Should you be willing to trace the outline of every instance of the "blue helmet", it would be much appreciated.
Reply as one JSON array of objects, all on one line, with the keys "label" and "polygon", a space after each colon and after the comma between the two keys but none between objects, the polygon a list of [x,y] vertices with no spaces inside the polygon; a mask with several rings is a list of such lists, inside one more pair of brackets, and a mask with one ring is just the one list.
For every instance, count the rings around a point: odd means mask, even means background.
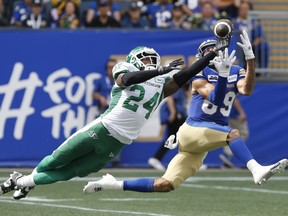
[{"label": "blue helmet", "polygon": [[212,39],[209,39],[201,43],[199,47],[198,48],[196,56],[197,60],[198,59],[202,58],[204,53],[207,48],[212,48],[216,46],[217,41]]}]

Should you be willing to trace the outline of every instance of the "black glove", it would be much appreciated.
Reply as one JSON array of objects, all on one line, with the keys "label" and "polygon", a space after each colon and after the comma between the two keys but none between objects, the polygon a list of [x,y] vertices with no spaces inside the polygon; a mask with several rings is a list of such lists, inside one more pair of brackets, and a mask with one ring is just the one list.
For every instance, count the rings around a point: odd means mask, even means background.
[{"label": "black glove", "polygon": [[171,62],[166,66],[160,66],[158,69],[158,74],[161,75],[166,74],[172,71],[172,70],[179,69],[177,70],[181,69],[176,66],[183,65],[184,63],[184,62],[181,58],[176,60],[175,60]]},{"label": "black glove", "polygon": [[224,51],[226,47],[227,48],[228,47],[230,43],[230,38],[232,37],[228,37],[226,38],[218,39],[216,44],[215,47],[216,48],[215,51],[217,54],[219,50]]}]

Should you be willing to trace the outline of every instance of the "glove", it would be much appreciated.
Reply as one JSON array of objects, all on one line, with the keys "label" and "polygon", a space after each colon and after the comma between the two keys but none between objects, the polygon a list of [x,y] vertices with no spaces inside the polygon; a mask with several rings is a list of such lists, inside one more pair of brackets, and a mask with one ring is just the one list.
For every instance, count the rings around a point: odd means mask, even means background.
[{"label": "glove", "polygon": [[159,76],[160,75],[166,74],[170,72],[175,69],[178,70],[182,69],[177,67],[177,66],[185,64],[183,63],[185,62],[181,59],[176,59],[178,60],[175,60],[171,62],[166,66],[160,66],[158,69]]},{"label": "glove", "polygon": [[215,50],[218,54],[218,51],[224,51],[226,47],[227,48],[229,46],[230,42],[231,36],[227,36],[229,37],[223,38],[221,40],[221,38],[217,40],[216,44],[215,45]]},{"label": "glove", "polygon": [[227,78],[229,76],[231,67],[236,59],[235,52],[237,51],[233,50],[232,52],[229,57],[228,54],[228,50],[229,49],[225,48],[224,55],[223,57],[223,53],[220,49],[219,54],[219,56],[214,58],[214,59],[209,62],[212,63],[213,63],[219,74],[219,76]]},{"label": "glove", "polygon": [[175,136],[176,135],[170,135],[166,141],[164,145],[164,147],[165,147],[172,150],[173,149],[175,149],[178,145],[178,141],[176,137],[176,141],[174,144]]},{"label": "glove", "polygon": [[237,45],[241,47],[242,48],[245,55],[245,59],[247,60],[256,58],[255,57],[255,56],[252,49],[251,43],[249,39],[249,37],[246,31],[244,29],[241,35],[240,33],[240,38],[242,42],[243,43],[237,42]]}]

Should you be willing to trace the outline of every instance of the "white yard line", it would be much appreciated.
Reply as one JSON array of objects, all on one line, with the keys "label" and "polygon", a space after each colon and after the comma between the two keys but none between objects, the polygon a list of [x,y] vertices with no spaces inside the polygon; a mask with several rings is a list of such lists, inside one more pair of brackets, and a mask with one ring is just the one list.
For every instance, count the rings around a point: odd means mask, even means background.
[{"label": "white yard line", "polygon": [[[38,202],[63,202],[74,201],[78,201],[82,199],[49,199],[45,197],[38,197],[28,196],[30,197],[26,197],[25,200],[25,201]],[[8,200],[10,199],[4,196],[2,197],[0,197],[0,200]]]},{"label": "white yard line", "polygon": [[39,206],[63,208],[68,209],[72,209],[82,211],[101,212],[107,213],[111,213],[129,215],[136,215],[155,216],[172,216],[170,215],[161,214],[145,212],[127,211],[108,210],[104,209],[98,209],[88,208],[76,206],[65,205],[51,204],[45,203],[31,202],[21,201],[19,202],[11,200],[0,200],[0,202],[6,203],[10,203],[18,205],[22,204],[23,205],[30,205]]},{"label": "white yard line", "polygon": [[99,200],[104,201],[109,201],[124,202],[139,201],[148,201],[146,202],[153,201],[165,201],[169,199],[155,198],[103,198]]},{"label": "white yard line", "polygon": [[[196,177],[191,177],[186,180],[186,182],[190,182],[207,181],[253,181],[252,175],[251,177],[236,177],[238,176],[232,177],[198,177],[194,176]],[[80,178],[76,177],[76,178],[71,179],[71,181],[96,181],[101,179],[101,177],[88,177]],[[288,181],[288,177],[278,176],[274,176],[268,181]],[[135,176],[136,177],[122,177],[120,178],[116,177],[117,180],[124,180],[140,178],[142,178],[138,176],[139,177]],[[6,179],[8,178],[4,179],[2,180],[8,180]],[[152,176],[151,178],[153,178]]]},{"label": "white yard line", "polygon": [[239,191],[256,192],[263,193],[280,194],[288,195],[288,191],[271,190],[267,189],[262,189],[264,188],[258,189],[253,188],[237,187],[219,186],[211,186],[195,184],[187,184],[185,183],[180,186],[185,187],[194,188],[209,189],[226,190],[232,191],[230,190]]}]

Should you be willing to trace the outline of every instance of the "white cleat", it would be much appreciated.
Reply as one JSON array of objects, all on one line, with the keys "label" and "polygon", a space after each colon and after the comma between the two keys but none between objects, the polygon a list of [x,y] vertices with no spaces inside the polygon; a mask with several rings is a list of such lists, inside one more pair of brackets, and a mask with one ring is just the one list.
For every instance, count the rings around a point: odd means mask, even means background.
[{"label": "white cleat", "polygon": [[10,173],[10,178],[0,185],[0,194],[4,194],[9,192],[15,190],[19,189],[16,183],[17,179],[18,179],[23,176],[21,173],[17,172],[14,171],[11,175]]},{"label": "white cleat", "polygon": [[270,177],[277,173],[283,172],[288,164],[288,159],[283,159],[278,162],[272,165],[267,166],[263,166],[257,171],[256,172],[253,176],[255,184],[259,185],[261,186],[262,184],[267,182]]},{"label": "white cleat", "polygon": [[33,189],[34,189],[34,186],[29,186],[31,187],[27,186],[29,187],[23,187],[19,189],[14,192],[13,197],[15,200],[19,200],[26,197],[29,192]]},{"label": "white cleat", "polygon": [[165,171],[166,169],[162,164],[157,158],[151,158],[148,160],[148,164],[155,169],[161,171]]},{"label": "white cleat", "polygon": [[88,182],[88,184],[84,186],[83,192],[86,193],[91,193],[98,192],[104,189],[120,189],[122,188],[119,182],[111,175],[107,173],[107,174],[102,176],[102,179],[98,180],[99,181],[94,181]]}]

